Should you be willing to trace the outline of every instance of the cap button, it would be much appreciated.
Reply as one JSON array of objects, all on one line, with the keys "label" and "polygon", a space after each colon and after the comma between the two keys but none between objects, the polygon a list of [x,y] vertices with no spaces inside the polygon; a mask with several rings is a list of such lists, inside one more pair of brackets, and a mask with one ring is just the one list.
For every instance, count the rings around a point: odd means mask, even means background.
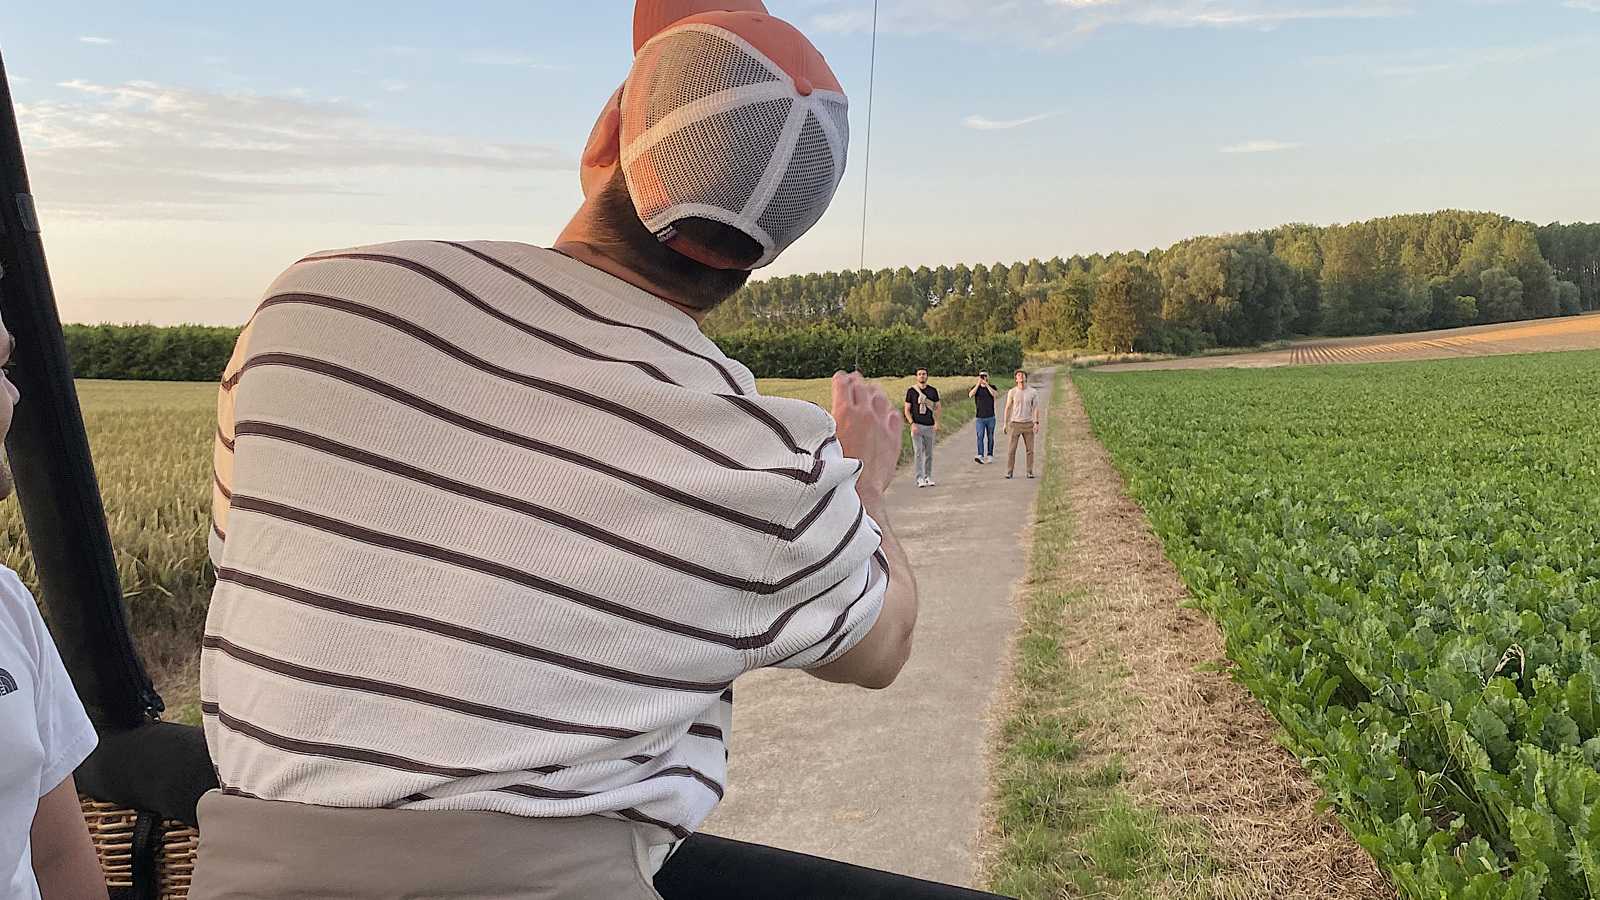
[{"label": "cap button", "polygon": [[813,84],[808,79],[803,76],[796,76],[794,79],[794,87],[801,96],[810,96],[814,89]]}]

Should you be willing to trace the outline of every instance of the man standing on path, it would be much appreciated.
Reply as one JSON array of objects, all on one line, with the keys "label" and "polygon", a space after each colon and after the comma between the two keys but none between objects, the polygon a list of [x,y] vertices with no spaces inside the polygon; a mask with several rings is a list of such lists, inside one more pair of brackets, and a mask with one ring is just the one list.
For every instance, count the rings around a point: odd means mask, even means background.
[{"label": "man standing on path", "polygon": [[932,471],[937,429],[941,412],[941,403],[937,389],[928,384],[928,370],[919,367],[916,374],[916,383],[907,390],[905,401],[905,419],[913,428],[912,436],[915,468],[918,487],[935,486]]},{"label": "man standing on path", "polygon": [[200,709],[221,788],[200,800],[201,845],[190,898],[438,896],[540,900],[648,900],[653,873],[724,797],[735,678],[758,667],[800,668],[828,681],[886,688],[907,660],[917,609],[916,582],[888,524],[885,499],[900,452],[902,423],[886,394],[853,374],[834,377],[832,417],[811,403],[760,396],[750,370],[725,356],[697,327],[708,313],[820,219],[842,176],[849,127],[843,90],[816,48],[754,0],[639,0],[633,69],[600,116],[582,158],[583,204],[551,249],[506,242],[411,241],[312,254],[279,277],[240,338],[219,392],[211,555],[218,575],[203,642]]},{"label": "man standing on path", "polygon": [[1004,413],[1005,424],[1004,428],[1009,437],[1009,445],[1006,478],[1013,478],[1017,446],[1019,438],[1026,444],[1027,478],[1033,478],[1035,461],[1034,440],[1039,421],[1039,404],[1037,390],[1028,385],[1028,375],[1023,369],[1015,372],[1015,387],[1009,391]]},{"label": "man standing on path", "polygon": [[977,382],[969,392],[969,396],[975,399],[975,417],[977,441],[977,455],[974,461],[982,465],[992,461],[995,436],[995,401],[998,392],[989,382],[988,372],[980,371]]}]

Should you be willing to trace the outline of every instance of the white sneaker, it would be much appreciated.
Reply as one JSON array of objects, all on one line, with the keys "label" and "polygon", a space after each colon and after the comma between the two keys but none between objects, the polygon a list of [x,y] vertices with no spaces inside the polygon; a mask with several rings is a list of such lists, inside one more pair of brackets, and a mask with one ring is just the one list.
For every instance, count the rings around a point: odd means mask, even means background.
[{"label": "white sneaker", "polygon": [[935,482],[930,476],[926,481],[926,486],[930,487],[935,486]]},{"label": "white sneaker", "polygon": [[928,486],[928,481],[924,478],[919,477],[917,480],[917,486],[919,488]]}]

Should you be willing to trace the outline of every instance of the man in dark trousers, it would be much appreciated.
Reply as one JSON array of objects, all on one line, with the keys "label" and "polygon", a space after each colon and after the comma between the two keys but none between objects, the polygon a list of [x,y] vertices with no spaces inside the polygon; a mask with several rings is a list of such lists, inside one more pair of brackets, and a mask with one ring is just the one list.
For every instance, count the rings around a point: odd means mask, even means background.
[{"label": "man in dark trousers", "polygon": [[919,367],[916,374],[916,384],[907,390],[905,398],[905,418],[914,431],[912,436],[916,474],[918,487],[935,486],[932,471],[934,450],[941,407],[939,394],[936,388],[928,384],[928,370]]},{"label": "man in dark trousers", "polygon": [[974,399],[976,410],[975,418],[977,439],[977,455],[974,462],[985,464],[993,460],[996,421],[995,410],[995,400],[999,393],[989,382],[989,374],[985,371],[980,371],[977,382],[969,392],[969,396]]}]

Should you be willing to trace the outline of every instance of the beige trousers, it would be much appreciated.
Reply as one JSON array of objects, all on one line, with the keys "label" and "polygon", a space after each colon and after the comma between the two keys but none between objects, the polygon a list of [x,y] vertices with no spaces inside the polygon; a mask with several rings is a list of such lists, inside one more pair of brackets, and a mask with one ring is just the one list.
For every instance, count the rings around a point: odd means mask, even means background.
[{"label": "beige trousers", "polygon": [[1016,455],[1019,438],[1026,444],[1026,454],[1027,472],[1031,475],[1034,470],[1035,455],[1034,450],[1035,424],[1030,421],[1025,422],[1012,422],[1008,423],[1009,445],[1007,464],[1007,473],[1014,472]]},{"label": "beige trousers", "polygon": [[227,796],[212,790],[201,799],[198,810],[201,839],[189,898],[196,900],[386,900],[393,898],[449,898],[453,900],[661,900],[645,873],[648,862],[642,831],[627,822],[595,816],[563,819],[536,819],[493,812],[331,808]]}]

